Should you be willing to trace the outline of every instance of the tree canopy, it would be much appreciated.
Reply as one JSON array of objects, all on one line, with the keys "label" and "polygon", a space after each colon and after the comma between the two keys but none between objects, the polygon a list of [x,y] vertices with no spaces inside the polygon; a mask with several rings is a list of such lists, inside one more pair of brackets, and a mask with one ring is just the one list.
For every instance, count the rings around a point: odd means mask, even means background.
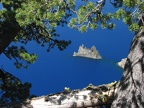
[{"label": "tree canopy", "polygon": [[23,83],[19,80],[21,79],[19,79],[8,72],[4,71],[5,70],[0,69],[0,104],[10,103],[11,102],[22,101],[28,98],[30,98],[31,94],[30,96],[30,92],[31,84],[27,82]]},{"label": "tree canopy", "polygon": [[[42,46],[47,46],[47,51],[56,46],[61,50],[65,49],[72,41],[66,40],[58,40],[56,37],[60,35],[56,31],[56,26],[64,26],[66,23],[70,27],[78,30],[85,33],[89,29],[96,30],[99,26],[102,28],[112,29],[115,27],[114,20],[122,20],[126,24],[127,24],[130,31],[136,31],[140,29],[138,28],[144,29],[144,25],[139,26],[140,20],[143,16],[143,9],[144,5],[143,1],[139,0],[98,0],[94,1],[90,0],[84,0],[80,1],[72,0],[12,0],[14,1],[8,0],[1,0],[2,7],[4,7],[0,11],[0,15],[1,45],[1,54],[2,52],[10,59],[14,58],[15,60],[14,64],[18,68],[23,67],[27,68],[27,64],[31,64],[35,62],[37,58],[37,54],[29,54],[27,50],[24,45],[31,41],[35,41],[37,43]],[[115,11],[105,10],[106,5],[110,5],[112,7],[116,8]],[[9,46],[12,41],[16,43],[15,45]],[[22,46],[18,46],[17,47],[17,43],[21,43]],[[26,62],[20,62],[24,60]]]}]

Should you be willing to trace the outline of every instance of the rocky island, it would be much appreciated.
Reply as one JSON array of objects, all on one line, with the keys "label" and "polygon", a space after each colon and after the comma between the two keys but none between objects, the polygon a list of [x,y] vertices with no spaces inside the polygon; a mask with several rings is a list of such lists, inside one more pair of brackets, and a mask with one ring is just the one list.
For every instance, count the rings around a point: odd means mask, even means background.
[{"label": "rocky island", "polygon": [[99,54],[95,46],[92,46],[91,49],[86,48],[83,43],[81,46],[79,46],[78,52],[74,52],[73,55],[74,56],[78,56],[90,58],[95,59],[102,59],[101,55]]}]

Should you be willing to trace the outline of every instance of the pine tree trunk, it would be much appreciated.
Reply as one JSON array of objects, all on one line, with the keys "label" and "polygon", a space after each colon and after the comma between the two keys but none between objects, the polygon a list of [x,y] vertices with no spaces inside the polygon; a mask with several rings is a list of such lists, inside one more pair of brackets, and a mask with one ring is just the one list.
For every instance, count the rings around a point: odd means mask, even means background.
[{"label": "pine tree trunk", "polygon": [[123,76],[120,82],[120,84],[117,91],[115,98],[112,104],[111,108],[144,108],[144,32],[141,31],[143,30],[139,30],[134,37],[132,42],[129,54],[125,65],[124,70]]},{"label": "pine tree trunk", "polygon": [[2,25],[2,29],[3,28],[1,31],[0,36],[0,54],[7,48],[17,35],[18,31],[19,33],[20,28],[18,24],[16,23],[13,24],[16,26],[14,26],[11,24],[7,25],[9,24],[5,25]]}]

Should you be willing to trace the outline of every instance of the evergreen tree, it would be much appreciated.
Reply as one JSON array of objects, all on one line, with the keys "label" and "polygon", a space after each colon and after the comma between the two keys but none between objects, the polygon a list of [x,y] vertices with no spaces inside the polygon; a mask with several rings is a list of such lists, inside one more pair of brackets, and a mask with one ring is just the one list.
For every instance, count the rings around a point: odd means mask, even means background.
[{"label": "evergreen tree", "polygon": [[135,35],[131,45],[130,51],[124,68],[124,72],[113,103],[111,107],[112,108],[143,108],[144,106],[144,92],[143,94],[144,88],[144,79],[143,81],[144,76],[143,71],[144,73],[144,67],[143,69],[144,63],[143,59],[144,55],[144,27],[144,18],[143,14],[144,10],[144,1],[142,0],[110,0],[110,4],[115,8],[118,9],[114,12],[106,12],[105,7],[108,2],[105,0],[100,0],[96,2],[91,2],[87,0],[86,0],[84,5],[81,6],[76,12],[77,16],[76,18],[72,18],[69,24],[70,27],[75,28],[82,32],[86,32],[88,28],[92,29],[96,29],[99,25],[103,28],[112,29],[116,26],[113,22],[115,20],[119,20],[124,22],[128,27],[130,31],[135,32]]},{"label": "evergreen tree", "polygon": [[9,104],[11,102],[15,102],[22,101],[31,97],[30,92],[31,84],[27,82],[23,83],[19,80],[21,79],[19,79],[8,72],[4,71],[5,70],[0,69],[0,107],[3,104]]},{"label": "evergreen tree", "polygon": [[[1,2],[3,7],[0,11],[0,41],[0,53],[3,53],[2,52],[10,59],[14,58],[15,60],[14,64],[15,64],[17,68],[23,67],[27,68],[27,64],[31,64],[35,62],[37,58],[37,54],[29,54],[28,52],[23,46],[19,47],[16,45],[9,46],[9,45],[12,41],[18,44],[18,42],[23,43],[21,44],[26,44],[31,41],[34,41],[40,45],[43,46],[47,45],[47,51],[51,51],[49,50],[55,46],[56,46],[61,50],[65,49],[71,42],[72,41],[59,40],[55,37],[60,35],[56,33],[55,27],[59,25],[63,26],[67,23],[66,19],[70,16],[71,16],[69,6],[71,6],[68,1],[68,4],[64,2],[57,0],[6,0],[2,0]],[[27,63],[22,62],[20,61],[24,61]]]}]

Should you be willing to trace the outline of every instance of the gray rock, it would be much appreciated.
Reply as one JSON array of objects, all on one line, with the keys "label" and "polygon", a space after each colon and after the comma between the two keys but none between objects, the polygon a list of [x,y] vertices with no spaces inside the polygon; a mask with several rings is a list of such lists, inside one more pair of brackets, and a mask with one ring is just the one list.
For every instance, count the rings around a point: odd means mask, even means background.
[{"label": "gray rock", "polygon": [[73,56],[77,56],[86,57],[94,59],[102,59],[101,55],[99,54],[95,46],[92,46],[91,49],[86,48],[83,43],[81,46],[79,46],[78,52],[74,52],[73,55]]},{"label": "gray rock", "polygon": [[118,66],[119,66],[124,69],[124,68],[127,58],[122,59],[119,63],[118,61]]}]

